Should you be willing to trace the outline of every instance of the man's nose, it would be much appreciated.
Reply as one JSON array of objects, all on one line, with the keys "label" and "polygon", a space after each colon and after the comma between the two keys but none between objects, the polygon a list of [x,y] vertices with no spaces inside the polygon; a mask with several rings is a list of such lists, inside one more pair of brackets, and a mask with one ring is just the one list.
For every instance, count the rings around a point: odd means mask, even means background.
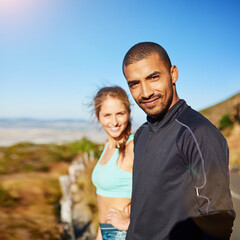
[{"label": "man's nose", "polygon": [[149,97],[153,95],[153,91],[149,85],[150,84],[145,83],[142,83],[141,95],[143,95],[140,97],[148,99]]}]

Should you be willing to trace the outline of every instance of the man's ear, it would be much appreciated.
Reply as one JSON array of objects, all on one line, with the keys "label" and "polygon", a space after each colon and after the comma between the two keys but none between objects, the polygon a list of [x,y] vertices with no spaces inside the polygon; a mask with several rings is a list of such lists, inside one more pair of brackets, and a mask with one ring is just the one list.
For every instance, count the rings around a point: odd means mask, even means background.
[{"label": "man's ear", "polygon": [[176,66],[174,65],[173,65],[170,70],[170,74],[172,79],[172,82],[173,84],[177,82],[178,78],[178,70]]}]

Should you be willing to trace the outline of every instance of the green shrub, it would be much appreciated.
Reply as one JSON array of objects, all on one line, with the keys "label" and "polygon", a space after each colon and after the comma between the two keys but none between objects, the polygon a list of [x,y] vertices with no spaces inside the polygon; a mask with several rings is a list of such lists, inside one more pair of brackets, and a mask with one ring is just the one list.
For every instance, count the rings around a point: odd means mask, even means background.
[{"label": "green shrub", "polygon": [[221,118],[221,119],[219,123],[219,129],[222,130],[233,125],[233,123],[230,118],[230,116],[231,115],[227,114],[225,115]]},{"label": "green shrub", "polygon": [[20,143],[7,147],[0,147],[0,175],[5,174],[17,173],[22,172],[29,172],[40,171],[47,172],[50,170],[52,162],[58,162],[62,161],[67,162],[71,162],[77,154],[87,152],[89,155],[92,150],[94,153],[94,157],[97,158],[100,156],[100,144],[96,144],[85,138],[70,143],[60,144],[36,144],[25,142]]}]

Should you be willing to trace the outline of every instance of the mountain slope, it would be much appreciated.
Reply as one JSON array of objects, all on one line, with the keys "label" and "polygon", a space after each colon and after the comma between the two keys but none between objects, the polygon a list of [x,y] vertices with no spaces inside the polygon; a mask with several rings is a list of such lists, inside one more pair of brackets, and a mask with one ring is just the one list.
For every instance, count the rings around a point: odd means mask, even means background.
[{"label": "mountain slope", "polygon": [[229,148],[229,153],[230,153],[229,157],[230,169],[240,169],[240,93],[239,93],[226,100],[208,108],[201,111],[200,112],[213,123],[216,127],[220,128],[220,121],[224,116],[229,115],[229,119],[233,122],[230,126],[225,128],[221,130],[222,132],[225,136],[227,140]]},{"label": "mountain slope", "polygon": [[240,93],[237,94],[224,101],[205,109],[201,110],[200,113],[202,114],[212,122],[215,126],[219,128],[219,123],[223,116],[228,114],[231,116],[234,114],[235,108],[237,104],[240,104]]}]

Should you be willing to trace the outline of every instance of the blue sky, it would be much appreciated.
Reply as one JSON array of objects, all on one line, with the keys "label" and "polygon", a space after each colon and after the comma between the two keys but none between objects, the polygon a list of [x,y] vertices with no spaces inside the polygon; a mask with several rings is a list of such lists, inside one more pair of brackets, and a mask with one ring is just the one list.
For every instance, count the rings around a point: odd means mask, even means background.
[{"label": "blue sky", "polygon": [[[99,87],[115,84],[120,85],[129,93],[128,88],[121,69],[122,60],[128,49],[136,43],[144,41],[151,41],[159,43],[167,50],[173,64],[177,65],[179,72],[179,78],[177,84],[177,89],[179,96],[187,101],[189,105],[198,110],[205,108],[228,98],[240,91],[240,13],[240,3],[236,0],[203,0],[199,1],[181,0],[150,0],[146,1],[138,0],[44,0],[0,0],[0,118],[29,117],[47,119],[64,118],[89,119],[90,113],[88,105]],[[133,118],[136,123],[142,123],[145,119],[145,114],[139,109],[131,98],[133,105]]]}]

